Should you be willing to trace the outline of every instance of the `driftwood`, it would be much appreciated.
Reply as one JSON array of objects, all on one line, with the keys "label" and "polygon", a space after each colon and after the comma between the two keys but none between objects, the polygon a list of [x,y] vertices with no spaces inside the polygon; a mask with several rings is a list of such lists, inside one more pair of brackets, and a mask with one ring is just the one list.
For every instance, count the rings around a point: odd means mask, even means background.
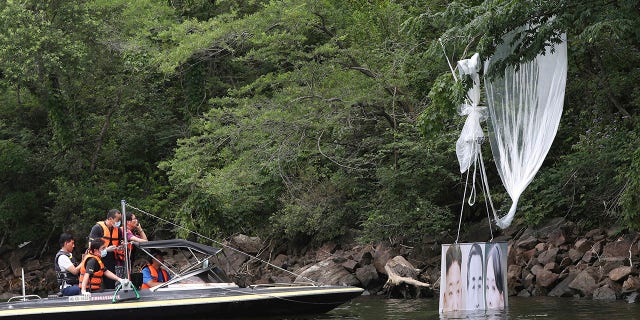
[{"label": "driftwood", "polygon": [[405,284],[417,287],[430,288],[431,284],[420,281],[416,279],[419,270],[414,268],[413,265],[401,256],[397,256],[387,262],[384,268],[388,275],[388,279],[384,286],[385,288],[389,288]]}]

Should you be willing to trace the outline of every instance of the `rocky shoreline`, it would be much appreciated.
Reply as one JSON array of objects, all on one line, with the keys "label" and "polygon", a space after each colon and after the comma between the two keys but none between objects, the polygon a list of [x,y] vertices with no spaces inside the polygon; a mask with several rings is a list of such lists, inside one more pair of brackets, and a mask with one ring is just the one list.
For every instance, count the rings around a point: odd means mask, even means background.
[{"label": "rocky shoreline", "polygon": [[[226,248],[219,264],[239,285],[314,281],[325,284],[353,285],[364,288],[366,295],[378,295],[393,298],[404,298],[437,297],[440,273],[440,244],[432,238],[425,240],[418,248],[382,242],[374,245],[340,245],[329,242],[317,248],[265,244],[260,238],[238,235],[230,239],[228,245],[257,257],[252,258]],[[625,299],[635,302],[640,285],[640,279],[637,265],[640,260],[639,233],[618,233],[615,228],[582,231],[575,224],[558,217],[537,228],[510,227],[493,240],[508,242],[508,281],[509,295],[522,297],[537,296],[576,297],[605,300]],[[38,255],[42,251],[31,244],[18,248],[0,247],[0,299],[5,299],[21,293],[20,273],[24,267],[27,294],[35,293],[44,296],[57,292],[52,259],[54,253]],[[473,236],[482,232],[469,231],[461,237],[461,242],[478,242],[487,241],[486,236]],[[138,260],[133,265],[138,266],[144,265],[144,260]],[[171,253],[164,259],[171,263]]]}]

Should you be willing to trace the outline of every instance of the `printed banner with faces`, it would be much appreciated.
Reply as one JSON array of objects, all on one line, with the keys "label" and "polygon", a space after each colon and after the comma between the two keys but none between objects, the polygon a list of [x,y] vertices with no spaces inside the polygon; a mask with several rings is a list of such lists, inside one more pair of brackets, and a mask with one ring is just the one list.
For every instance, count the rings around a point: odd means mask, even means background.
[{"label": "printed banner with faces", "polygon": [[476,243],[442,244],[441,276],[440,289],[439,312],[444,312],[468,310],[504,309],[507,305],[508,299],[507,280],[507,246],[506,242],[486,243]]}]

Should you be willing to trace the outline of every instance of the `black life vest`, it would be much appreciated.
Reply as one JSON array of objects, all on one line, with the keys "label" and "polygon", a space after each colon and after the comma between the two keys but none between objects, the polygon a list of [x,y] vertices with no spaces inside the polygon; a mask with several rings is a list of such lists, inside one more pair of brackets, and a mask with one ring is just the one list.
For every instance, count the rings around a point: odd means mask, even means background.
[{"label": "black life vest", "polygon": [[54,269],[56,272],[58,284],[61,290],[65,284],[72,285],[76,285],[80,282],[78,276],[71,273],[66,270],[61,269],[58,263],[58,259],[63,255],[68,256],[74,266],[78,263],[77,262],[71,253],[66,252],[62,250],[59,250],[56,255],[54,259]]}]

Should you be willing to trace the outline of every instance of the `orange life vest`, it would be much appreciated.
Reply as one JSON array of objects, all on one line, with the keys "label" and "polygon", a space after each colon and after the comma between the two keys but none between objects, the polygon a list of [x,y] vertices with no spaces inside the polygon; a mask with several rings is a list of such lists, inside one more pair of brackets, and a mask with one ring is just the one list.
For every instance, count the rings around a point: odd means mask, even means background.
[{"label": "orange life vest", "polygon": [[80,275],[79,280],[80,286],[82,286],[83,280],[86,275],[86,263],[89,258],[93,258],[97,260],[99,264],[100,268],[98,271],[94,271],[93,275],[89,275],[89,291],[100,290],[103,276],[106,269],[100,257],[96,256],[92,254],[86,254],[83,259],[80,266]]},{"label": "orange life vest", "polygon": [[[121,233],[121,229],[114,227],[109,230],[104,221],[100,221],[96,223],[101,226],[103,230],[103,235],[102,239],[106,247],[113,245],[118,246],[120,245]],[[124,250],[117,249],[114,251],[115,259],[118,261],[124,261]]]},{"label": "orange life vest", "polygon": [[[149,270],[153,281],[157,282],[158,280],[158,271],[151,265],[153,264],[147,264],[147,266],[146,266]],[[166,270],[160,268],[161,273],[162,271],[163,278],[165,282],[169,280],[169,276]],[[145,283],[143,283],[141,287],[141,289],[147,289],[151,288],[150,286]]]}]

